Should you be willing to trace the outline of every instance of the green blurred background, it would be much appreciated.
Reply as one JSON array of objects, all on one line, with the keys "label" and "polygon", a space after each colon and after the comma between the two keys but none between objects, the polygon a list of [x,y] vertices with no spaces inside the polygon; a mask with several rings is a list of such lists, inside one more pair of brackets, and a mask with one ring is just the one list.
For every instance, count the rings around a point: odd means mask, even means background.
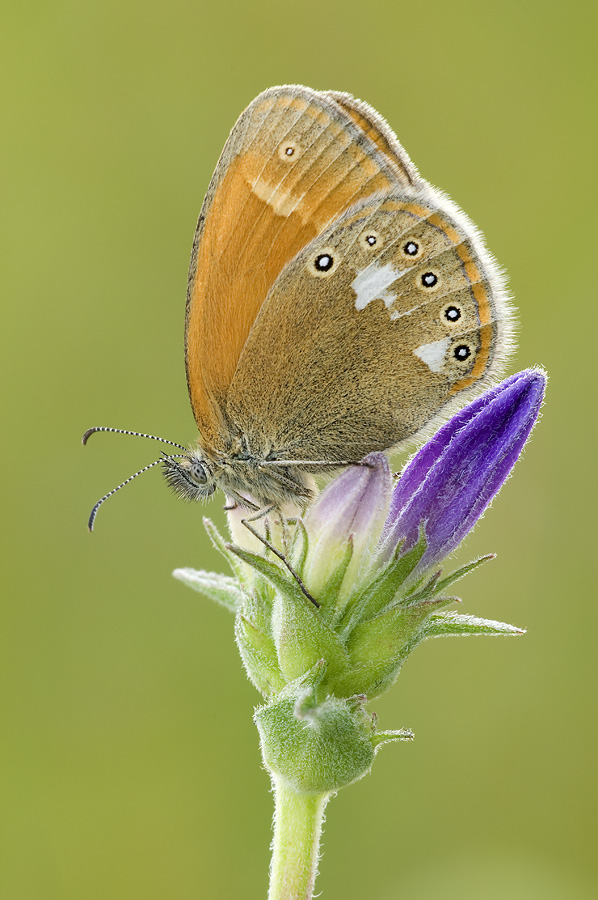
[{"label": "green blurred background", "polygon": [[[196,433],[186,394],[182,349],[183,306],[190,244],[202,197],[229,129],[252,97],[271,84],[293,82],[353,92],[387,117],[424,176],[448,192],[483,230],[491,249],[507,269],[520,311],[520,345],[509,371],[540,362],[552,376],[545,413],[528,450],[492,510],[457,556],[460,561],[493,550],[499,559],[463,583],[464,610],[528,627],[525,639],[433,641],[417,650],[392,692],[374,704],[383,727],[413,726],[416,742],[382,749],[371,776],[339,794],[328,810],[319,888],[326,898],[542,900],[596,897],[596,600],[594,587],[596,294],[595,263],[595,3],[443,2],[221,3],[36,0],[5,9],[0,38],[2,117],[3,444],[2,817],[0,896],[16,900],[142,900],[266,897],[272,801],[251,716],[259,697],[243,675],[228,615],[170,578],[174,567],[222,568],[202,533],[202,508],[176,502],[155,472],[142,477],[103,509],[93,538],[85,530],[89,508],[99,496],[156,455],[153,445],[100,435],[83,451],[80,434],[94,423],[146,430],[186,443]],[[219,500],[208,511],[222,523]]]}]

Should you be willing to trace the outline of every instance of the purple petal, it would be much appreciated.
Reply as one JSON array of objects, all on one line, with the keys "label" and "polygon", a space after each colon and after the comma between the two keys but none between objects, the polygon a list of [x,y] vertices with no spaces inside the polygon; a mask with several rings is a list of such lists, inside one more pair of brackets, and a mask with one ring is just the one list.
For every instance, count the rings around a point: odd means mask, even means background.
[{"label": "purple petal", "polygon": [[305,524],[311,534],[323,533],[326,540],[334,541],[345,540],[351,535],[361,535],[371,527],[373,520],[380,516],[381,511],[385,516],[391,489],[391,478],[388,461],[383,453],[376,452],[368,455],[362,462],[366,465],[351,466],[332,481],[323,491],[307,514]]},{"label": "purple petal", "polygon": [[309,539],[309,548],[304,570],[306,582],[315,595],[319,593],[338,567],[347,552],[348,540],[352,540],[352,555],[343,584],[350,586],[355,582],[361,570],[370,563],[371,553],[377,545],[388,513],[392,487],[392,481],[387,457],[382,453],[372,453],[362,461],[368,465],[352,466],[344,471],[327,486],[309,510],[304,520]]},{"label": "purple petal", "polygon": [[546,382],[545,374],[538,370],[524,370],[488,391],[455,415],[414,457],[405,470],[394,491],[382,541],[384,555],[389,555],[400,540],[405,538],[407,547],[416,542],[420,524],[424,523],[428,545],[421,565],[429,565],[445,556],[455,548],[474,525],[507,478],[521,451],[537,418],[542,401]]}]

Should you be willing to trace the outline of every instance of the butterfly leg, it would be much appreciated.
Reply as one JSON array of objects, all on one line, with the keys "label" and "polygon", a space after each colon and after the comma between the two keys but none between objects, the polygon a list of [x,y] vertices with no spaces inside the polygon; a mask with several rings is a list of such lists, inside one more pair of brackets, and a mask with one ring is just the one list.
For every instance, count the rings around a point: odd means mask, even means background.
[{"label": "butterfly leg", "polygon": [[245,497],[234,491],[231,491],[230,499],[231,503],[227,503],[224,507],[225,510],[233,510],[239,507],[239,506],[247,508],[254,513],[259,513],[258,518],[263,514],[261,508],[257,505]]},{"label": "butterfly leg", "polygon": [[243,519],[243,523],[256,521],[267,516],[276,509],[276,505],[272,504],[259,510],[256,506],[252,507],[257,511],[252,514],[248,519]]},{"label": "butterfly leg", "polygon": [[[292,567],[284,555],[278,550],[249,523],[259,517],[253,516],[248,519],[241,519],[242,523],[250,532],[255,537],[282,562],[296,582],[304,595],[316,608],[320,608],[320,604],[312,597],[298,573]],[[266,512],[272,511],[275,507],[270,507]]]}]

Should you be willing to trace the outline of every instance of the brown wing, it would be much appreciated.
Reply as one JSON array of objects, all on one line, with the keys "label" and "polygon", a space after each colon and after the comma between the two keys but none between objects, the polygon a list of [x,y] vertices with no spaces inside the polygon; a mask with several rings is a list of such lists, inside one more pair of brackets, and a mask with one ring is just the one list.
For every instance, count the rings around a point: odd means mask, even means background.
[{"label": "brown wing", "polygon": [[371,141],[378,151],[385,155],[396,170],[397,179],[399,183],[406,187],[413,187],[421,183],[419,173],[393,131],[383,117],[368,104],[346,93],[331,91],[327,91],[327,96],[334,100],[355,123],[362,133]]},{"label": "brown wing", "polygon": [[312,242],[281,273],[259,315],[242,354],[228,398],[228,414],[247,435],[254,453],[275,451],[279,458],[340,460],[360,459],[370,451],[390,448],[428,425],[455,395],[480,382],[495,369],[502,356],[508,330],[508,311],[499,274],[465,216],[425,185],[416,201],[400,193],[359,204]]},{"label": "brown wing", "polygon": [[189,276],[186,328],[186,369],[191,402],[204,445],[221,448],[227,431],[225,407],[227,394],[242,350],[268,292],[287,263],[357,200],[387,193],[397,184],[397,168],[361,131],[358,123],[328,96],[301,86],[271,88],[256,98],[239,119],[227,141],[205,199],[195,237]]}]

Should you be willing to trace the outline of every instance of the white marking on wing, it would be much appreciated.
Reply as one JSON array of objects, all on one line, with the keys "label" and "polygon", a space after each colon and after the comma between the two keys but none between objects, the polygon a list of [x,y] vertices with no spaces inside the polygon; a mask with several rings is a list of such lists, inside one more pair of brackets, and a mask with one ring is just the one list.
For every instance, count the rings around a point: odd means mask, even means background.
[{"label": "white marking on wing", "polygon": [[421,345],[413,351],[415,355],[421,359],[428,367],[433,372],[439,372],[443,365],[447,349],[451,341],[450,337],[447,337],[437,341]]},{"label": "white marking on wing", "polygon": [[261,200],[266,203],[272,208],[276,215],[286,218],[293,212],[297,204],[297,196],[289,189],[276,186],[274,190],[272,184],[259,177],[254,180],[251,186],[253,193]]},{"label": "white marking on wing", "polygon": [[351,285],[356,294],[355,307],[358,311],[363,309],[372,301],[376,299],[382,299],[388,309],[396,298],[387,288],[397,279],[400,273],[392,264],[388,263],[382,266],[375,264],[371,264],[365,269],[358,273]]}]

